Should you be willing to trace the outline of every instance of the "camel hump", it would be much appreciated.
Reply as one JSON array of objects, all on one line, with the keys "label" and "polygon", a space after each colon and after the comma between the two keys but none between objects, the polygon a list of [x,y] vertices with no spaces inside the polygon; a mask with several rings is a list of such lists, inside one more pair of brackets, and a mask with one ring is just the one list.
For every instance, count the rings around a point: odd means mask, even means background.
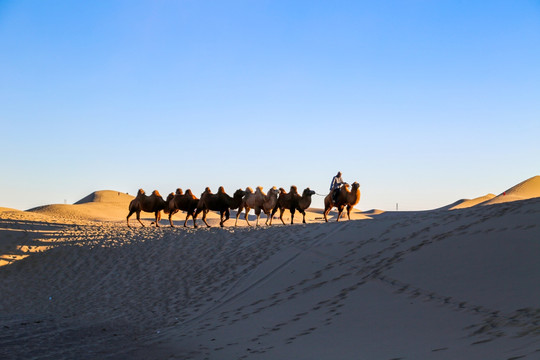
[{"label": "camel hump", "polygon": [[297,187],[294,185],[292,185],[290,189],[290,193],[298,193]]},{"label": "camel hump", "polygon": [[152,195],[161,197],[160,192],[159,194],[158,190],[154,190],[152,193]]},{"label": "camel hump", "polygon": [[145,192],[142,188],[138,190],[137,196],[140,196],[145,194]]},{"label": "camel hump", "polygon": [[181,195],[183,194],[183,190],[181,188],[177,188],[176,190],[176,194]]},{"label": "camel hump", "polygon": [[245,191],[247,193],[253,193],[253,191],[251,187],[247,187]]},{"label": "camel hump", "polygon": [[185,195],[193,195],[191,189],[187,189],[185,192]]},{"label": "camel hump", "polygon": [[225,193],[224,187],[222,186],[221,185],[218,189],[218,193]]}]

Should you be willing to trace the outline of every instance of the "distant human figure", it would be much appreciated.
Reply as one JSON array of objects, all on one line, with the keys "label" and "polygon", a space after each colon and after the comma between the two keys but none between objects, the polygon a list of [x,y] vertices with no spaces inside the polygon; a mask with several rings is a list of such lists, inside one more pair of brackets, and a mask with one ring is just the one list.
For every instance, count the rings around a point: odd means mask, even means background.
[{"label": "distant human figure", "polygon": [[342,178],[342,174],[339,170],[337,174],[337,175],[332,178],[331,187],[330,185],[330,190],[332,193],[332,200],[334,203],[336,199],[339,194],[341,186],[345,183]]}]

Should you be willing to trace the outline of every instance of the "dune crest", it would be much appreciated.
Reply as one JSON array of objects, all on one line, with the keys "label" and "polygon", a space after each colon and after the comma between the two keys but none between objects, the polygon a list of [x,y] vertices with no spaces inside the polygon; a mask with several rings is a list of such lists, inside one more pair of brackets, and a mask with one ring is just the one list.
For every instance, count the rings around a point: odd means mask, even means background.
[{"label": "dune crest", "polygon": [[501,194],[486,202],[482,203],[482,205],[489,205],[530,199],[533,198],[540,197],[540,176],[537,175],[526,180],[516,185],[505,191]]},{"label": "dune crest", "polygon": [[85,197],[74,203],[75,205],[79,204],[92,203],[109,203],[120,204],[124,205],[124,204],[128,205],[130,201],[134,199],[134,196],[124,193],[116,191],[110,190],[101,190],[93,192]]},{"label": "dune crest", "polygon": [[472,199],[465,199],[460,201],[454,206],[449,209],[449,210],[462,209],[467,208],[481,204],[492,199],[496,197],[494,194],[490,193],[489,194],[479,197]]}]

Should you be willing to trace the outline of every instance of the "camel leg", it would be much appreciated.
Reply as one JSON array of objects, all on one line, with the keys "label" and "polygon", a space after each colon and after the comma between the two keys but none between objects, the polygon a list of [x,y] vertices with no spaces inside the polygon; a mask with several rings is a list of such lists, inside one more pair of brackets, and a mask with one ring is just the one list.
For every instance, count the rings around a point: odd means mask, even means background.
[{"label": "camel leg", "polygon": [[338,213],[337,220],[335,221],[339,221],[339,220],[344,209],[344,208],[345,207],[342,206],[338,207]]},{"label": "camel leg", "polygon": [[325,208],[324,213],[323,212],[324,216],[325,222],[328,222],[327,216],[329,213],[331,209],[331,207],[327,208]]},{"label": "camel leg", "polygon": [[142,227],[146,227],[145,226],[140,219],[140,211],[136,212],[136,217],[139,222],[142,226]]},{"label": "camel leg", "polygon": [[258,208],[255,208],[256,222],[256,226],[259,226],[258,223],[261,212],[261,208],[260,207],[256,207]]},{"label": "camel leg", "polygon": [[283,219],[283,214],[285,209],[284,208],[280,208],[280,215],[279,217],[283,224],[284,226],[285,224],[285,223]]},{"label": "camel leg", "polygon": [[291,225],[294,224],[294,215],[296,210],[294,209],[296,208],[293,208],[290,210],[291,214]]},{"label": "camel leg", "polygon": [[159,227],[159,222],[161,218],[161,214],[158,210],[158,212],[155,212],[155,221],[156,227]]},{"label": "camel leg", "polygon": [[236,214],[235,227],[237,226],[237,222],[240,215],[243,210],[243,208],[241,205],[238,209]]},{"label": "camel leg", "polygon": [[203,215],[202,219],[203,221],[207,226],[208,227],[212,227],[207,223],[206,218],[207,214],[209,210],[205,210],[203,211]]},{"label": "camel leg", "polygon": [[203,212],[203,217],[204,215],[204,210],[202,209],[196,209],[194,217],[193,216],[194,225],[195,229],[197,227],[196,223],[196,219],[198,215],[202,212]]},{"label": "camel leg", "polygon": [[225,222],[230,218],[230,211],[231,210],[227,209],[224,214],[225,214],[225,218],[222,222],[222,225],[221,226],[223,227]]},{"label": "camel leg", "polygon": [[305,218],[305,211],[302,210],[301,212],[303,216],[303,223],[305,224],[306,223]]},{"label": "camel leg", "polygon": [[196,218],[195,211],[194,209],[191,213],[188,212],[186,216],[186,219],[184,225],[187,226],[187,222],[189,218],[189,216],[191,216],[194,224],[193,223],[194,228],[198,228],[198,226],[195,222],[195,216]]},{"label": "camel leg", "polygon": [[251,227],[251,225],[248,220],[248,214],[250,210],[250,208],[246,207],[245,210],[245,220],[249,227],[250,225]]},{"label": "camel leg", "polygon": [[173,227],[174,227],[172,220],[172,212],[173,211],[169,212],[169,218],[170,226]]},{"label": "camel leg", "polygon": [[256,225],[255,225],[256,227],[259,226],[258,224],[261,212],[261,211],[262,210],[258,209],[255,211],[256,215]]},{"label": "camel leg", "polygon": [[133,211],[130,211],[128,215],[127,216],[126,221],[127,219],[127,226],[130,227],[131,227],[129,224],[129,219],[132,214],[136,212]]},{"label": "camel leg", "polygon": [[347,212],[348,220],[350,220],[350,213],[352,208],[349,204],[347,207]]},{"label": "camel leg", "polygon": [[220,211],[220,227],[223,227],[223,225],[224,219],[223,221],[224,216],[224,212],[222,211]]}]

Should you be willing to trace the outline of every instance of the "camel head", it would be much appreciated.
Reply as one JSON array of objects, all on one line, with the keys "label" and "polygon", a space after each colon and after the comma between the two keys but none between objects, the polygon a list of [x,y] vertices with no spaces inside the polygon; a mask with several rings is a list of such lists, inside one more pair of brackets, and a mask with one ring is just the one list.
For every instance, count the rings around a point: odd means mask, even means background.
[{"label": "camel head", "polygon": [[175,195],[176,194],[171,192],[167,197],[166,199],[167,203],[170,202],[174,197]]},{"label": "camel head", "polygon": [[290,189],[290,193],[293,194],[298,194],[298,191],[296,186],[294,185],[292,185]]},{"label": "camel head", "polygon": [[181,188],[177,188],[176,190],[176,194],[179,195],[183,195],[183,190]]},{"label": "camel head", "polygon": [[280,192],[280,190],[278,190],[275,186],[269,190],[267,196],[277,196]]},{"label": "camel head", "polygon": [[316,193],[314,192],[316,191],[312,191],[309,187],[305,189],[304,190],[302,196],[305,197],[311,196]]},{"label": "camel head", "polygon": [[358,182],[354,182],[352,185],[352,187],[353,191],[357,189],[359,189],[360,185]]},{"label": "camel head", "polygon": [[233,195],[233,198],[237,199],[241,199],[246,193],[247,192],[241,189],[238,189],[238,191],[237,189]]}]

